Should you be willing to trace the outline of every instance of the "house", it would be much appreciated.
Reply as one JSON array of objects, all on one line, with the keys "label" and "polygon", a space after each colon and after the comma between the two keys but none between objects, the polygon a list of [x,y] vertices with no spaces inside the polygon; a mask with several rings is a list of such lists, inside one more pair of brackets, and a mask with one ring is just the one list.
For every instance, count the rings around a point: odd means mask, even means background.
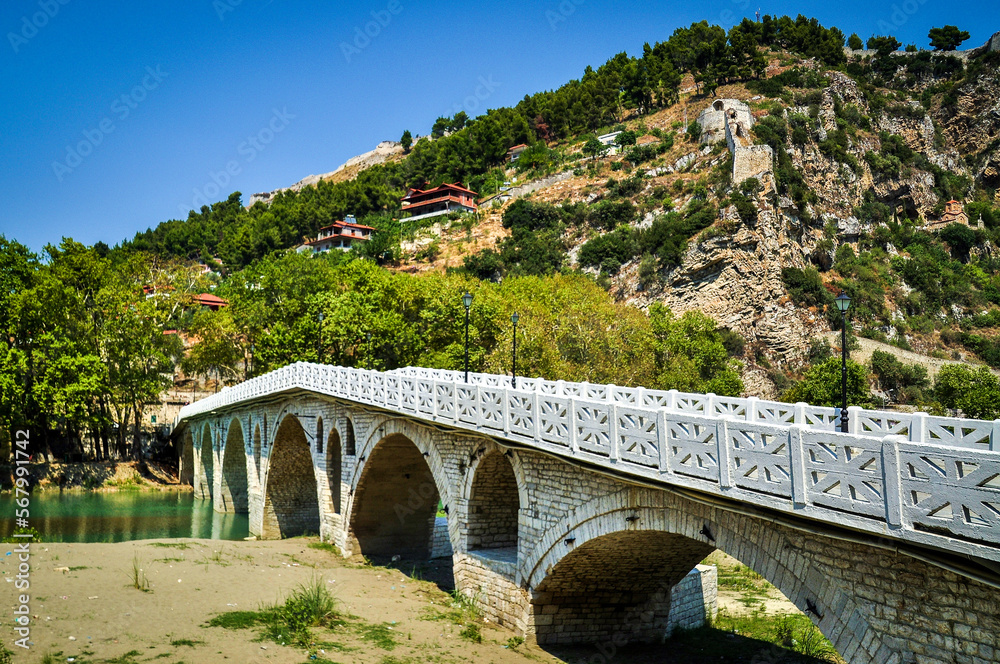
[{"label": "house", "polygon": [[606,154],[613,155],[617,154],[619,150],[619,147],[616,141],[621,132],[622,131],[616,131],[610,133],[598,136],[597,140],[604,145],[610,148]]},{"label": "house", "polygon": [[448,214],[452,212],[475,212],[477,208],[476,199],[477,193],[463,187],[458,183],[452,184],[443,184],[431,190],[410,189],[401,200],[402,212],[410,214],[409,220],[419,219]]},{"label": "house", "polygon": [[194,296],[193,300],[196,305],[204,307],[212,311],[216,311],[228,305],[228,302],[224,299],[209,293],[202,293]]},{"label": "house", "polygon": [[520,156],[529,146],[525,144],[520,144],[510,148],[507,152],[507,156],[506,157],[508,162],[513,162],[517,160]]},{"label": "house", "polygon": [[337,221],[330,225],[320,228],[316,239],[306,243],[305,247],[316,253],[325,252],[335,248],[344,251],[349,250],[354,242],[363,242],[368,241],[375,231],[374,227],[358,224],[354,216],[349,215],[342,221]]}]

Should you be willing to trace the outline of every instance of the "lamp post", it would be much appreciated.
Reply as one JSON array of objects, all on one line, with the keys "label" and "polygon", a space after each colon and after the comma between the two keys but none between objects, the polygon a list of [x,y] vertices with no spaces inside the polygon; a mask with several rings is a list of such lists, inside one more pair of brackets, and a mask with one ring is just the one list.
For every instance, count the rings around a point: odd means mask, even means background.
[{"label": "lamp post", "polygon": [[517,369],[516,360],[517,358],[516,353],[517,325],[519,318],[519,314],[515,312],[511,315],[511,319],[513,326],[513,335],[512,358],[512,388],[516,388],[516,377]]},{"label": "lamp post", "polygon": [[851,303],[851,298],[843,291],[835,300],[836,305],[842,316],[842,396],[842,401],[840,431],[847,434],[849,428],[848,423],[847,398],[847,356],[846,315]]},{"label": "lamp post", "polygon": [[318,363],[322,364],[322,326],[324,318],[324,314],[321,310],[318,314],[319,331],[318,335],[317,352]]},{"label": "lamp post", "polygon": [[469,362],[469,317],[471,304],[473,300],[473,296],[467,291],[462,297],[462,301],[465,308],[465,349],[464,360],[465,382],[468,383],[468,376],[469,372],[468,368]]}]

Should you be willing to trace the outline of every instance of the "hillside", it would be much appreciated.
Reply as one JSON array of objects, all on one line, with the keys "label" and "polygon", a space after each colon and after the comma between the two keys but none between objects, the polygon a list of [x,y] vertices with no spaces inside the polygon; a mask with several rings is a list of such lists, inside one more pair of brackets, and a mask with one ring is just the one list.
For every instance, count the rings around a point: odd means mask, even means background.
[{"label": "hillside", "polygon": [[[0,359],[0,433],[26,423],[42,431],[39,450],[53,440],[81,454],[107,458],[139,454],[157,396],[185,377],[231,384],[300,360],[376,368],[416,365],[457,369],[466,359],[461,294],[471,292],[469,355],[471,369],[508,374],[512,369],[512,313],[519,313],[517,370],[522,375],[840,404],[840,365],[825,337],[842,326],[833,297],[849,293],[851,334],[935,360],[896,359],[881,345],[848,366],[851,405],[888,405],[991,418],[1000,416],[1000,380],[992,373],[936,363],[1000,365],[1000,78],[1000,36],[972,52],[901,51],[892,37],[871,38],[868,50],[846,49],[861,40],[807,18],[767,17],[725,30],[700,21],[633,56],[620,53],[578,79],[478,117],[437,118],[428,136],[406,146],[387,141],[329,173],[313,176],[244,207],[240,191],[181,220],[167,220],[113,249],[65,240],[41,257],[0,237],[0,324],[9,342]],[[407,189],[457,182],[479,193],[479,211],[408,221],[400,202]],[[296,250],[322,227],[349,215],[376,230],[368,242],[314,257]],[[209,291],[229,304],[216,312],[200,306]],[[516,162],[507,162],[508,147],[526,145]]]}]

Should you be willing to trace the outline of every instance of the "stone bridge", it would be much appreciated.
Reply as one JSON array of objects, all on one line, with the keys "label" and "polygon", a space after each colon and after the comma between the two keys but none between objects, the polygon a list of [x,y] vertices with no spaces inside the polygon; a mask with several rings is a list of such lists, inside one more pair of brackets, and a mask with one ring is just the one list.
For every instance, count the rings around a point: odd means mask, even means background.
[{"label": "stone bridge", "polygon": [[520,378],[514,390],[505,377],[436,370],[404,369],[384,373],[296,363],[183,408],[173,433],[181,451],[181,478],[219,511],[248,512],[251,532],[265,539],[317,532],[348,555],[417,557],[452,556],[456,587],[477,598],[489,618],[542,644],[595,642],[600,645],[663,639],[681,620],[671,608],[672,589],[710,552],[719,548],[762,575],[814,621],[848,663],[946,662],[982,664],[1000,659],[1000,423],[851,409],[849,434],[836,433],[837,409],[633,388]]}]

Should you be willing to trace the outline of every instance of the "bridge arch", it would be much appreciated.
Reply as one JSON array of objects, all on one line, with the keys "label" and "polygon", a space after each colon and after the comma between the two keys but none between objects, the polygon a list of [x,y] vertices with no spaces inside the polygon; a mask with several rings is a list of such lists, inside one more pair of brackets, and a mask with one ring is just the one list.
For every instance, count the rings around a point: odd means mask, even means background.
[{"label": "bridge arch", "polygon": [[211,500],[214,494],[214,469],[213,428],[209,422],[205,422],[201,428],[200,435],[199,454],[200,466],[196,473],[195,482],[196,480],[195,493],[197,498]]},{"label": "bridge arch", "polygon": [[461,493],[467,502],[467,520],[466,551],[494,549],[504,549],[517,551],[519,539],[519,523],[520,509],[528,500],[522,466],[514,452],[505,450],[490,441],[486,449],[469,468]]},{"label": "bridge arch", "polygon": [[233,418],[229,425],[226,438],[222,452],[222,468],[219,499],[216,503],[216,510],[222,512],[248,513],[248,488],[246,442],[243,424],[239,418]]},{"label": "bridge arch", "polygon": [[264,504],[261,537],[265,539],[285,538],[308,533],[318,533],[320,529],[320,519],[317,486],[311,450],[305,430],[295,415],[287,414],[280,420],[268,451],[268,460],[264,483]]},{"label": "bridge arch", "polygon": [[343,437],[345,450],[344,451],[345,455],[350,456],[356,456],[356,436],[354,424],[351,418],[347,417],[343,417],[343,426],[344,430]]},{"label": "bridge arch", "polygon": [[183,485],[194,485],[195,470],[194,467],[194,434],[190,427],[186,427],[181,436],[180,444],[179,469],[179,482]]},{"label": "bridge arch", "polygon": [[326,444],[326,468],[327,480],[329,485],[331,509],[334,514],[341,514],[342,508],[342,492],[343,476],[342,453],[340,435],[335,427],[331,427]]},{"label": "bridge arch", "polygon": [[261,422],[257,422],[253,428],[252,453],[254,481],[254,486],[259,490],[262,476],[261,469],[262,428]]},{"label": "bridge arch", "polygon": [[353,498],[351,502],[347,541],[352,552],[370,556],[400,556],[425,559],[431,555],[436,517],[439,503],[449,504],[448,481],[441,458],[433,442],[431,430],[414,426],[405,421],[394,419],[374,425],[360,452],[351,483]]},{"label": "bridge arch", "polygon": [[[865,660],[864,655],[880,648],[878,634],[871,630],[865,616],[874,614],[867,600],[854,594],[854,587],[815,563],[809,547],[822,541],[806,542],[808,536],[765,520],[711,507],[660,492],[628,489],[613,495],[594,498],[575,509],[559,524],[549,529],[521,566],[532,594],[528,622],[540,643],[596,641],[607,637],[598,619],[590,623],[592,630],[581,625],[580,606],[572,601],[581,594],[566,581],[576,575],[588,578],[587,565],[598,559],[607,571],[640,564],[634,554],[653,543],[665,553],[673,549],[676,561],[667,574],[645,576],[648,582],[642,590],[632,590],[627,576],[616,575],[620,593],[631,592],[638,601],[629,606],[616,605],[620,614],[630,618],[611,634],[625,634],[629,640],[644,641],[662,637],[669,605],[669,588],[714,548],[729,554],[773,584],[782,594],[809,616],[840,654],[857,653],[857,662],[880,661],[875,657]],[[570,629],[555,630],[564,620],[571,623],[576,616],[573,638],[564,636]],[[591,601],[589,607],[598,618],[606,615],[602,606]],[[607,576],[599,587],[606,592],[613,588]]]}]

